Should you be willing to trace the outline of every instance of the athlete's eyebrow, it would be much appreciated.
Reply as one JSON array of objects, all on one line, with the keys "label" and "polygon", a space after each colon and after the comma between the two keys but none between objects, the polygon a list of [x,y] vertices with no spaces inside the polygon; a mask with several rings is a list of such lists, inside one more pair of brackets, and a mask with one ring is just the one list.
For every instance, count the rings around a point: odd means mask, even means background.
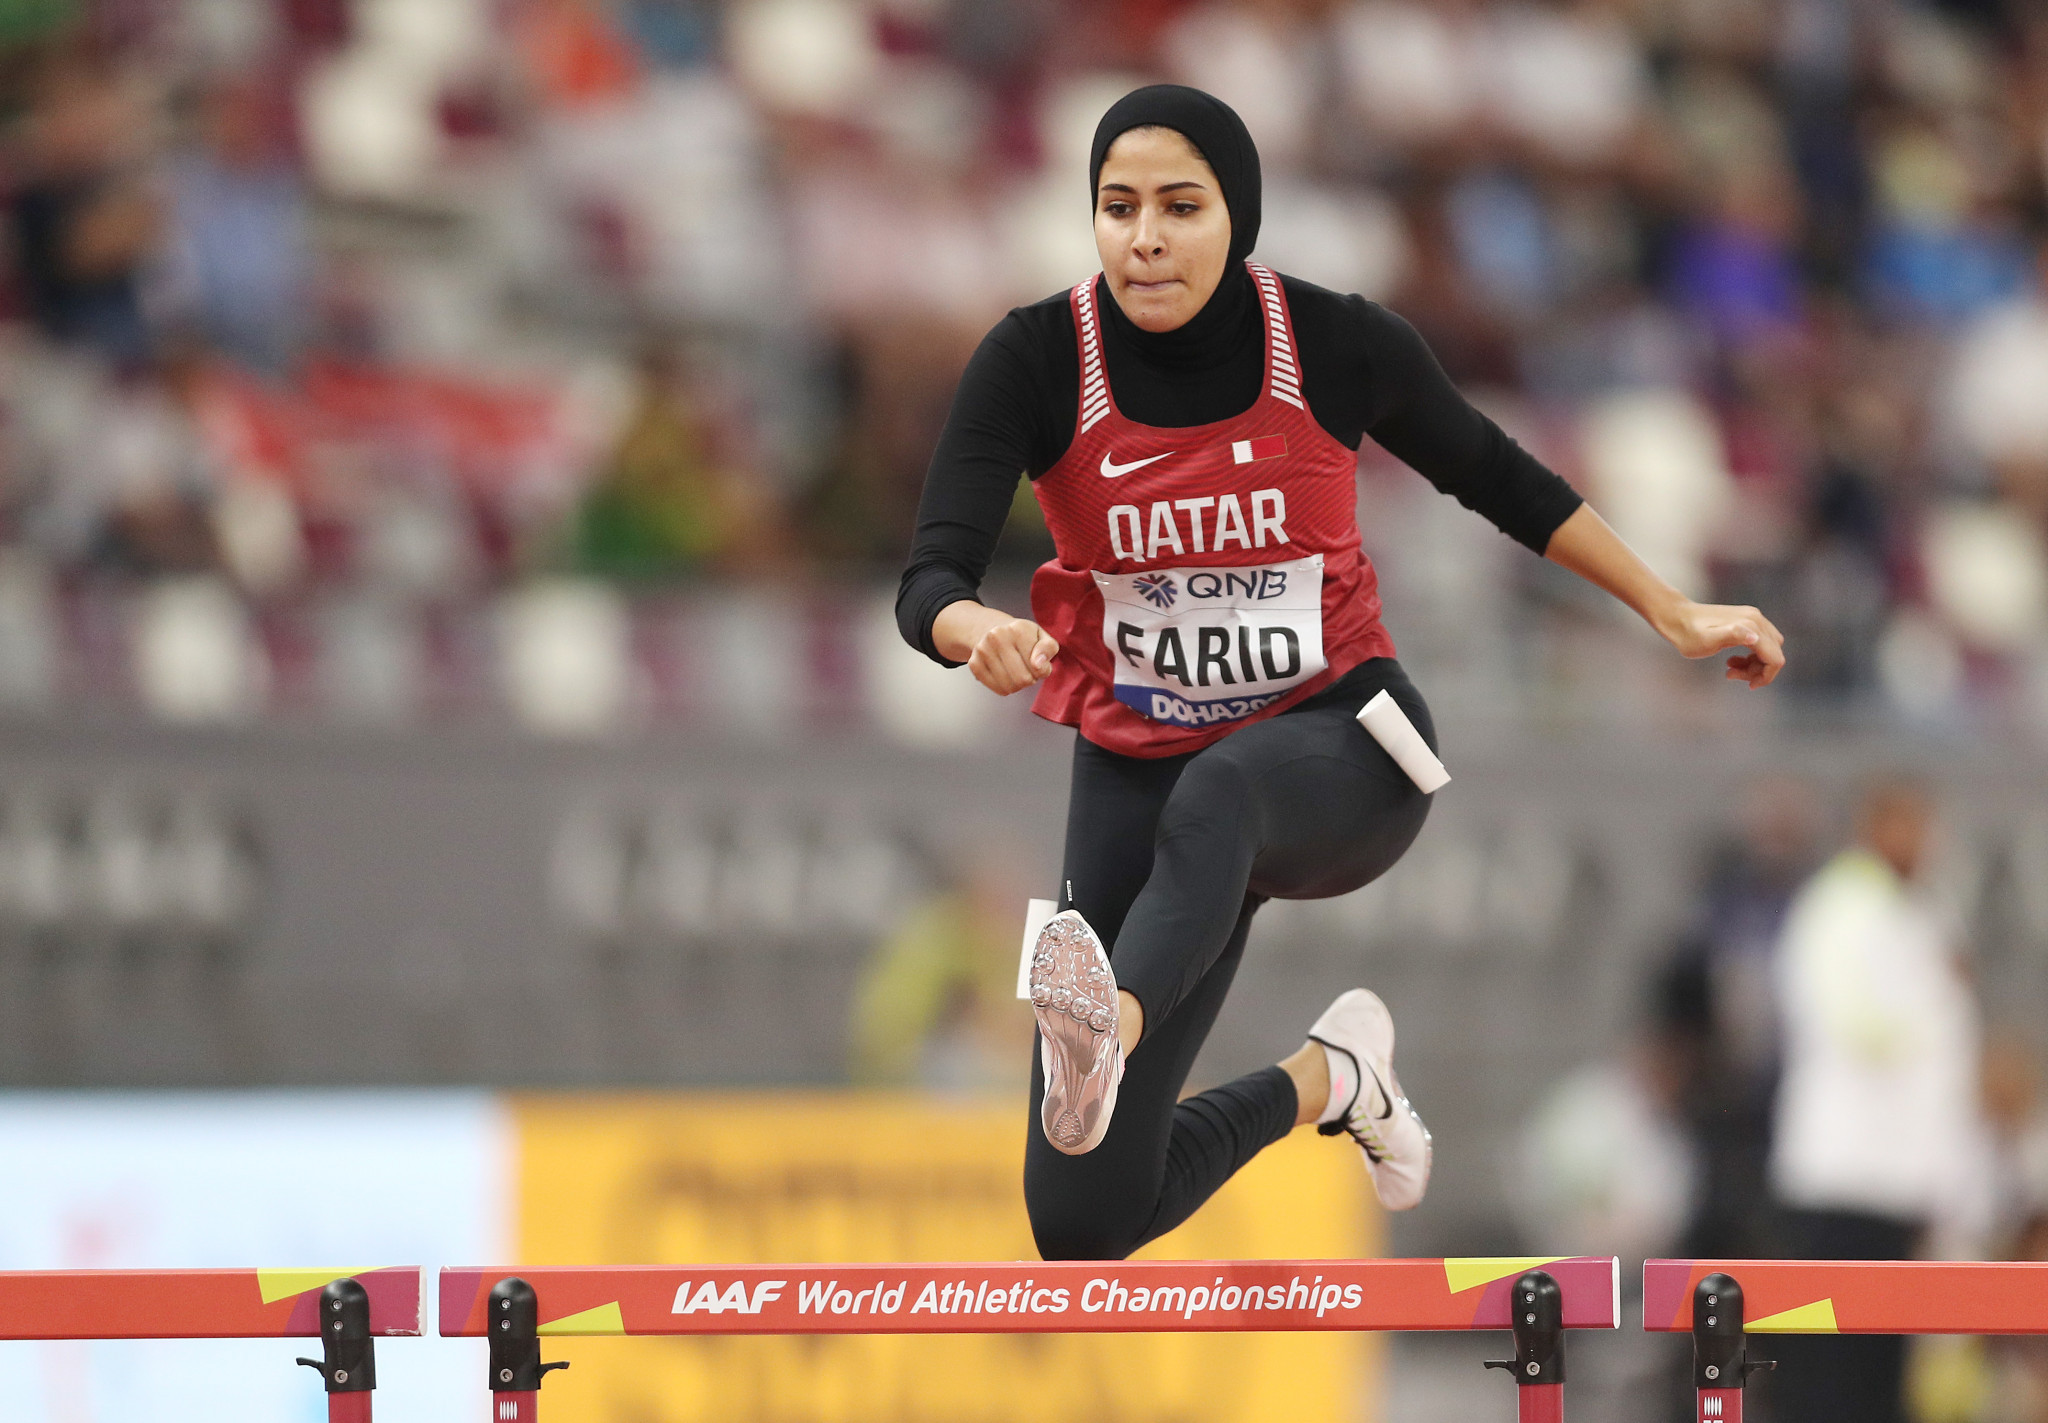
[{"label": "athlete's eyebrow", "polygon": [[[1184,180],[1162,185],[1156,191],[1162,193],[1185,189],[1206,190],[1206,185],[1196,180]],[[1101,184],[1098,191],[1136,194],[1138,190],[1130,185],[1112,182]]]}]

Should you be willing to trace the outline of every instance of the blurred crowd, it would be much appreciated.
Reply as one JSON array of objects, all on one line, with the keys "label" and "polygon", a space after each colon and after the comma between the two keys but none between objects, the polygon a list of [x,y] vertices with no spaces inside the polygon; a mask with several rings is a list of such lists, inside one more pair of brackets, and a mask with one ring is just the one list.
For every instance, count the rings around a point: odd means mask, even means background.
[{"label": "blurred crowd", "polygon": [[[825,687],[855,676],[822,651],[850,589],[885,588],[906,547],[925,463],[965,356],[1002,310],[1069,285],[1096,264],[1082,186],[1086,137],[1106,103],[1136,82],[1175,77],[1227,98],[1259,138],[1268,180],[1262,258],[1302,277],[1385,301],[1415,323],[1471,395],[1593,497],[1657,566],[1690,590],[1765,604],[1793,641],[1789,706],[1941,724],[2048,724],[2048,18],[2018,0],[491,0],[41,0],[0,10],[5,254],[0,303],[0,702],[39,707],[106,692],[188,719],[303,706],[394,720],[495,699],[562,730],[688,702],[692,668],[729,643],[760,659],[800,647]],[[1451,598],[1495,685],[1510,689],[1589,613],[1531,563],[1391,584],[1390,617],[1428,659],[1433,601]],[[1434,515],[1396,494],[1366,500],[1368,546],[1393,552]],[[1034,505],[1021,495],[1000,576],[1017,577],[1047,550]],[[601,688],[564,708],[544,688],[565,665]],[[754,650],[703,597],[751,608]],[[1397,477],[1368,454],[1367,494]]]}]

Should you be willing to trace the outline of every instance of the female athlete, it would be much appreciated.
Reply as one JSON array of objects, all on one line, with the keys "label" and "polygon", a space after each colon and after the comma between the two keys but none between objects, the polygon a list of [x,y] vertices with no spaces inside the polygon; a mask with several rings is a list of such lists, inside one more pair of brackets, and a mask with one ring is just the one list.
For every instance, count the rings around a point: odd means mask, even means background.
[{"label": "female athlete", "polygon": [[[1120,1258],[1181,1222],[1257,1152],[1302,1123],[1353,1137],[1385,1207],[1412,1208],[1429,1181],[1430,1138],[1392,1073],[1393,1025],[1382,1002],[1362,988],[1341,995],[1286,1060],[1180,1102],[1180,1089],[1229,989],[1256,909],[1268,899],[1342,895],[1385,873],[1419,833],[1429,800],[1354,718],[1382,690],[1435,747],[1430,712],[1398,663],[1356,523],[1356,448],[1366,434],[1515,539],[1621,599],[1686,658],[1731,651],[1726,676],[1761,688],[1784,664],[1780,634],[1755,608],[1695,604],[1650,571],[1580,497],[1459,396],[1412,327],[1381,306],[1275,273],[1249,260],[1260,224],[1260,168],[1250,135],[1230,107],[1198,90],[1164,85],[1139,89],[1112,106],[1095,132],[1090,179],[1101,274],[1061,295],[1010,312],[972,356],[930,468],[897,612],[909,642],[1005,696],[1037,685],[1036,714],[1077,729],[1060,912],[1038,938],[1030,978],[1040,1033],[1024,1189],[1037,1245],[1046,1258]],[[1032,477],[1057,553],[1033,578],[1030,619],[982,605],[977,594],[1022,471]]]}]

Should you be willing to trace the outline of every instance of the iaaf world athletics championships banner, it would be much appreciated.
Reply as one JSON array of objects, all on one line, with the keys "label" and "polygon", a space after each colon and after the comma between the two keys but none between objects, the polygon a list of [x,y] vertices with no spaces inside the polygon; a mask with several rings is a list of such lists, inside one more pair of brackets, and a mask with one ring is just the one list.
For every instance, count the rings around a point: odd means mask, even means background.
[{"label": "iaaf world athletics championships banner", "polygon": [[[1476,1258],[1436,1260],[1193,1261],[943,1265],[530,1268],[516,1271],[536,1290],[543,1335],[681,1334],[1244,1331],[1509,1328],[1512,1281],[1528,1268],[1545,1267],[1563,1286],[1567,1327],[1614,1328],[1618,1322],[1615,1276],[1609,1259]],[[489,1291],[514,1268],[443,1270],[439,1289],[441,1333],[483,1335],[490,1332]]]}]

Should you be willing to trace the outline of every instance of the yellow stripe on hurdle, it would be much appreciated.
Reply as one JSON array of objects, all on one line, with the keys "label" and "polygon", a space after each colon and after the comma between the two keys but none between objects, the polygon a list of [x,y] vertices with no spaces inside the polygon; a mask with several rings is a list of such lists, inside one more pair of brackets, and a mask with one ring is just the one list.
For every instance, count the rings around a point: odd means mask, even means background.
[{"label": "yellow stripe on hurdle", "polygon": [[598,1335],[623,1335],[626,1331],[620,1303],[615,1301],[538,1325],[537,1332],[540,1336],[559,1335],[593,1336]]},{"label": "yellow stripe on hurdle", "polygon": [[258,1269],[256,1273],[262,1302],[268,1304],[322,1288],[335,1280],[364,1273],[358,1269]]},{"label": "yellow stripe on hurdle", "polygon": [[1818,1301],[1745,1323],[1745,1332],[1758,1333],[1838,1333],[1839,1329],[1832,1298],[1824,1298]]},{"label": "yellow stripe on hurdle", "polygon": [[1573,1257],[1464,1257],[1446,1258],[1443,1262],[1448,1288],[1453,1295]]}]

